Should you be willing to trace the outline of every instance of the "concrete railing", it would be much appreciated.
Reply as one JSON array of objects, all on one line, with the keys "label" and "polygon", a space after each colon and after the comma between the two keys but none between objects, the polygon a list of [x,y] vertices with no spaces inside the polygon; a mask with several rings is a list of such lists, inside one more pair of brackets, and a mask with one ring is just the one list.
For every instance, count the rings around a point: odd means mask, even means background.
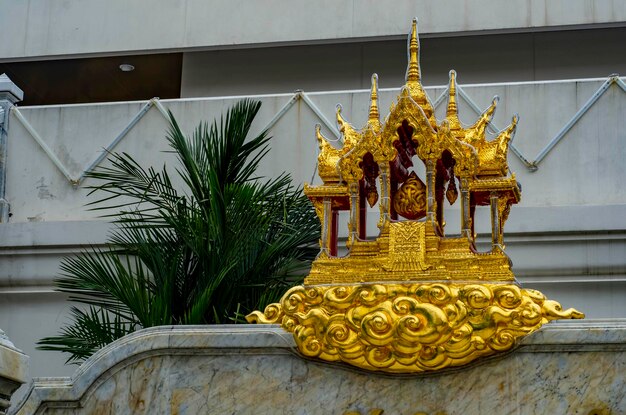
[{"label": "concrete railing", "polygon": [[[495,94],[501,97],[491,134],[507,125],[514,113],[520,114],[521,120],[511,150],[509,166],[524,187],[523,207],[610,205],[626,205],[626,193],[617,191],[622,185],[626,147],[623,141],[626,84],[617,76],[606,79],[499,84],[467,85],[460,88],[460,117],[462,122],[473,123],[481,110],[487,107]],[[104,161],[103,149],[128,152],[141,162],[155,166],[174,162],[166,152],[167,110],[171,110],[185,130],[190,132],[200,121],[213,119],[239,98],[224,97],[97,104],[11,108],[8,147],[6,198],[11,204],[12,222],[92,219],[95,214],[85,211],[84,173]],[[367,115],[368,91],[340,91],[334,92],[269,95],[255,97],[264,103],[255,123],[257,130],[270,126],[272,149],[261,169],[264,174],[272,176],[284,170],[292,174],[296,182],[316,182],[315,165],[318,151],[313,126],[320,122],[327,137],[338,138],[334,121],[335,105],[341,102],[345,116],[357,126],[363,125]],[[441,117],[445,108],[446,92],[442,87],[426,88]],[[386,109],[399,93],[396,89],[381,90],[381,107]]]}]

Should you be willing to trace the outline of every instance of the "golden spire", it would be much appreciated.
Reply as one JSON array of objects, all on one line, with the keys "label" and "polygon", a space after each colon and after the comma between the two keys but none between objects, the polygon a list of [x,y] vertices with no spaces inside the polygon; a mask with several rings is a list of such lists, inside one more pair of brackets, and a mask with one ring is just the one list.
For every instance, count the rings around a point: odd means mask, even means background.
[{"label": "golden spire", "polygon": [[447,112],[447,117],[453,116],[458,114],[456,99],[456,73],[453,69],[449,73],[449,88]]},{"label": "golden spire", "polygon": [[419,45],[417,37],[417,20],[415,17],[412,22],[412,28],[410,36],[409,45],[409,63],[406,78],[407,84],[414,83],[419,83],[420,79],[419,56]]},{"label": "golden spire", "polygon": [[422,109],[434,128],[436,128],[436,120],[434,116],[434,112],[431,104],[427,96],[422,87],[420,80],[419,53],[419,45],[417,27],[417,19],[414,17],[412,24],[412,28],[409,40],[409,61],[406,76],[406,85],[410,93],[411,97]]},{"label": "golden spire", "polygon": [[449,73],[449,84],[448,103],[447,107],[446,118],[450,124],[450,129],[454,131],[455,130],[461,130],[462,127],[458,117],[458,110],[456,98],[456,73],[453,69]]},{"label": "golden spire", "polygon": [[377,84],[378,78],[377,74],[374,73],[371,78],[370,108],[369,111],[368,125],[370,125],[376,131],[380,130],[381,125],[378,104],[378,88]]}]

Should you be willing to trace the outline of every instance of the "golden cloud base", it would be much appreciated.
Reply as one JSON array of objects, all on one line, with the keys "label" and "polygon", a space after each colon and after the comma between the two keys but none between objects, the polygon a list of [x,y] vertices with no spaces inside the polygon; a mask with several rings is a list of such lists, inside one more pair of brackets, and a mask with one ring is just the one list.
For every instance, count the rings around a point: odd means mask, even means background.
[{"label": "golden cloud base", "polygon": [[299,351],[305,356],[332,362],[343,362],[367,370],[397,373],[418,373],[465,365],[478,358],[509,350],[523,337],[535,331],[550,320],[561,319],[584,318],[583,314],[573,309],[563,311],[559,303],[548,299],[539,291],[521,288],[513,284],[485,283],[412,283],[313,286],[297,286],[289,290],[278,303],[270,304],[263,313],[256,311],[246,317],[249,322],[279,324],[293,335]]}]

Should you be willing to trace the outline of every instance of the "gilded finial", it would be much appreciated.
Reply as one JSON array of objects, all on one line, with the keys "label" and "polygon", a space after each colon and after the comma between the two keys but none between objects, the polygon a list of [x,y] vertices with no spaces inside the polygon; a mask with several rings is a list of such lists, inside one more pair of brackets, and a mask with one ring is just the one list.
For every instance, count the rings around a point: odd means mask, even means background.
[{"label": "gilded finial", "polygon": [[502,131],[500,133],[497,138],[497,141],[501,147],[508,151],[508,144],[515,134],[517,125],[519,120],[519,116],[520,115],[516,114],[512,117],[512,121],[510,125]]},{"label": "gilded finial", "polygon": [[321,131],[321,125],[316,123],[315,128],[316,136],[319,148],[318,161],[318,174],[324,183],[335,183],[339,182],[339,173],[337,170],[337,164],[339,160],[341,151],[330,144],[327,139],[323,135]]},{"label": "gilded finial", "polygon": [[495,113],[499,98],[496,94],[492,100],[491,105],[484,111],[480,117],[468,130],[465,136],[464,141],[474,146],[479,146],[486,141],[486,132],[487,128],[493,117]]},{"label": "gilded finial", "polygon": [[325,140],[321,132],[321,126],[318,122],[318,124],[315,124],[315,130],[316,136],[318,143],[319,149],[321,150],[323,149],[325,144]]},{"label": "gilded finial", "polygon": [[424,91],[421,84],[420,79],[419,54],[419,46],[417,28],[417,19],[413,18],[412,27],[409,39],[409,62],[406,75],[406,85],[410,92],[411,97],[422,109],[429,120],[433,128],[436,128],[437,122],[434,115],[434,111],[428,97]]},{"label": "gilded finial", "polygon": [[316,123],[315,127],[315,131],[319,149],[320,151],[320,156],[323,157],[326,152],[330,149],[333,149],[333,146],[330,145],[327,140],[323,135],[321,131],[321,125]]},{"label": "gilded finial", "polygon": [[447,116],[449,117],[457,114],[458,108],[457,110],[456,95],[456,73],[453,69],[449,73],[449,92],[448,97]]},{"label": "gilded finial", "polygon": [[514,136],[519,119],[519,115],[515,114],[512,118],[512,121],[510,125],[502,131],[500,133],[498,136],[498,141],[504,142],[508,142]]},{"label": "gilded finial", "polygon": [[336,106],[336,121],[340,131],[341,132],[343,133],[346,125],[347,123],[345,119],[343,117],[341,113],[342,111],[342,107],[339,103]]},{"label": "gilded finial", "polygon": [[345,152],[349,151],[358,141],[360,136],[358,132],[343,118],[342,113],[342,107],[338,104],[336,108],[336,118],[339,129],[343,136],[344,145],[343,148]]},{"label": "gilded finial", "polygon": [[368,124],[378,131],[381,125],[380,121],[380,117],[378,105],[378,88],[377,84],[378,78],[377,74],[373,74],[371,78],[371,83],[370,104]]},{"label": "gilded finial", "polygon": [[450,124],[450,129],[454,131],[461,130],[461,125],[458,116],[458,108],[456,98],[456,73],[453,69],[449,73],[449,84],[448,103],[447,107],[446,118]]},{"label": "gilded finial", "polygon": [[406,79],[407,83],[416,83],[420,81],[419,56],[419,45],[417,37],[417,20],[415,17],[412,22],[412,28],[410,36],[409,45],[409,65],[407,71]]},{"label": "gilded finial", "polygon": [[321,131],[321,125],[316,123],[315,127],[315,131],[319,149],[320,151],[320,157],[325,157],[328,152],[336,149],[327,141],[326,137],[324,137]]},{"label": "gilded finial", "polygon": [[497,104],[499,101],[500,97],[497,95],[492,99],[492,103],[488,109],[484,112],[483,117],[488,121],[486,122],[490,122],[494,115],[496,110]]}]

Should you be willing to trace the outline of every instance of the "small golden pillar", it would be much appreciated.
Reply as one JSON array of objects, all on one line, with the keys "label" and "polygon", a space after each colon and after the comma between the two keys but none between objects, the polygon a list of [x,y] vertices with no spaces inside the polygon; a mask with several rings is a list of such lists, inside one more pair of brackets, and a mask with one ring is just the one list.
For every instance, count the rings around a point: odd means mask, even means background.
[{"label": "small golden pillar", "polygon": [[461,204],[461,235],[471,240],[472,235],[471,230],[470,205],[469,190],[468,180],[464,178],[460,180]]},{"label": "small golden pillar", "polygon": [[359,220],[359,211],[358,207],[359,193],[359,187],[357,183],[352,183],[349,185],[350,193],[350,206],[349,231],[349,244],[353,244],[357,239],[357,228]]},{"label": "small golden pillar", "polygon": [[500,221],[498,209],[499,201],[499,197],[497,193],[493,192],[490,196],[491,219],[492,237],[492,250],[498,249],[498,248],[502,249],[501,244],[501,236]]},{"label": "small golden pillar", "polygon": [[382,230],[384,226],[388,223],[390,219],[390,215],[389,178],[389,163],[379,163],[381,192],[382,196],[380,202],[380,217],[378,225],[378,228]]},{"label": "small golden pillar", "polygon": [[[583,314],[573,309],[563,310],[559,304],[535,290],[521,288],[516,281],[503,245],[503,228],[511,207],[521,200],[521,189],[513,174],[509,175],[507,160],[508,145],[516,130],[518,117],[493,140],[486,140],[486,129],[496,109],[496,98],[474,124],[465,128],[458,119],[456,72],[451,70],[446,117],[438,121],[420,82],[418,27],[414,20],[409,38],[409,59],[406,82],[384,122],[380,122],[377,77],[373,75],[368,121],[360,131],[347,122],[338,105],[336,116],[343,139],[343,148],[336,148],[315,128],[319,146],[318,171],[323,184],[318,186],[305,185],[304,191],[315,207],[322,224],[321,250],[302,286],[293,287],[275,304],[246,316],[250,322],[279,324],[293,335],[299,351],[305,356],[333,362],[343,362],[363,369],[396,373],[418,373],[464,365],[479,358],[512,349],[521,338],[553,319],[584,318]],[[492,247],[491,252],[477,253],[474,232],[474,214],[478,205],[491,208]],[[444,208],[457,202],[459,192],[461,209],[460,235],[445,235]],[[347,256],[337,258],[337,213],[349,211]],[[372,208],[379,204],[379,235],[373,240],[365,238],[366,203]],[[413,163],[423,163],[422,170]]]},{"label": "small golden pillar", "polygon": [[327,197],[323,197],[323,219],[321,229],[321,235],[322,239],[321,248],[321,252],[325,253],[326,255],[330,255],[330,250],[331,240],[330,240],[332,228],[332,205],[331,198]]},{"label": "small golden pillar", "polygon": [[436,209],[435,192],[435,177],[434,164],[432,160],[428,159],[425,163],[426,164],[427,194],[427,215],[430,220],[433,220],[435,213]]}]

